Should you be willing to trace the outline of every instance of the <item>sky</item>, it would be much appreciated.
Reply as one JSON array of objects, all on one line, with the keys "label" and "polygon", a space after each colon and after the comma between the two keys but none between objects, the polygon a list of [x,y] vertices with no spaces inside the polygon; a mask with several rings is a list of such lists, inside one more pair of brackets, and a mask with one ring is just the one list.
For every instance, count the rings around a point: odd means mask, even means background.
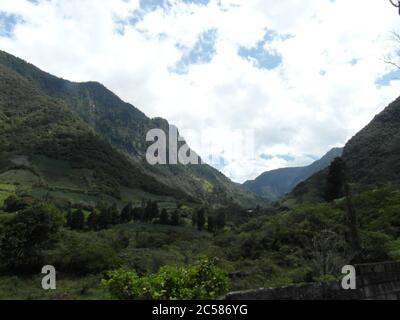
[{"label": "sky", "polygon": [[397,61],[400,43],[394,41],[392,33],[400,30],[400,17],[389,1],[369,0],[173,0],[0,0],[0,48],[34,64],[43,70],[72,81],[98,81],[151,117],[162,117],[177,126],[192,148],[205,159],[215,159],[212,164],[237,183],[253,179],[263,172],[282,167],[306,165],[319,158],[333,147],[342,146],[400,94],[400,71],[383,60]]}]

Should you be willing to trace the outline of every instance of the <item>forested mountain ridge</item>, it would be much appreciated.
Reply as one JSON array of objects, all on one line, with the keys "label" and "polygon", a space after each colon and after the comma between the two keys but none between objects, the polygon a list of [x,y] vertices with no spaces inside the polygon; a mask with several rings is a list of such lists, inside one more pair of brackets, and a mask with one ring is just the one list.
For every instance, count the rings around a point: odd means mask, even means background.
[{"label": "forested mountain ridge", "polygon": [[266,199],[274,201],[290,192],[301,182],[307,179],[316,173],[328,167],[335,158],[342,155],[343,149],[341,148],[334,148],[320,159],[308,166],[283,168],[266,172],[261,175],[254,180],[245,182],[243,185],[247,190],[254,192]]},{"label": "forested mountain ridge", "polygon": [[400,184],[400,98],[398,98],[373,119],[367,126],[353,137],[347,144],[344,150],[343,158],[349,170],[349,178],[355,183],[365,185],[372,185],[388,183]]},{"label": "forested mountain ridge", "polygon": [[[348,141],[344,149],[342,157],[346,166],[347,179],[351,184],[354,191],[361,191],[382,185],[392,184],[396,186],[400,185],[400,98],[397,99],[391,103],[380,113],[364,128]],[[326,182],[328,170],[325,170],[318,173],[296,187],[291,195],[298,199],[309,200],[319,200],[323,198],[326,187]]]},{"label": "forested mountain ridge", "polygon": [[139,188],[155,194],[173,195],[183,197],[184,195],[158,182],[153,178],[144,174],[105,141],[72,112],[62,100],[49,97],[41,93],[31,82],[0,64],[0,156],[2,165],[0,169],[0,179],[16,183],[26,183],[40,185],[52,184],[52,171],[59,170],[58,175],[64,175],[63,180],[68,187],[103,192],[112,196],[119,197],[118,191],[120,186],[131,188]]},{"label": "forested mountain ridge", "polygon": [[124,154],[131,164],[144,176],[148,176],[180,194],[185,194],[196,201],[220,204],[235,203],[250,206],[260,202],[255,195],[243,190],[239,185],[232,182],[217,170],[205,164],[199,165],[164,165],[152,166],[148,165],[145,159],[145,153],[148,146],[146,142],[146,135],[149,130],[155,128],[161,128],[168,133],[169,125],[167,121],[159,118],[151,119],[132,105],[124,102],[98,82],[76,83],[61,79],[49,74],[26,62],[7,53],[0,51],[0,64],[12,70],[26,79],[44,95],[60,100],[88,126],[114,148]]}]

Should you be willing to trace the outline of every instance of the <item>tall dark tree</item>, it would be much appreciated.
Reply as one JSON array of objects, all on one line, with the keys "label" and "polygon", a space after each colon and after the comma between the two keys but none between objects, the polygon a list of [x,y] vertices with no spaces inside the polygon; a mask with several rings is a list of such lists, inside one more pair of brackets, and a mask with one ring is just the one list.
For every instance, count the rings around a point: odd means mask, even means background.
[{"label": "tall dark tree", "polygon": [[73,227],[73,214],[71,209],[69,209],[67,215],[66,220],[66,224],[67,228],[72,229]]},{"label": "tall dark tree", "polygon": [[206,220],[206,215],[205,210],[206,209],[202,208],[197,211],[197,227],[199,231],[202,231],[204,229]]},{"label": "tall dark tree", "polygon": [[327,183],[325,199],[328,201],[332,201],[345,196],[346,202],[346,219],[348,227],[348,234],[354,258],[354,262],[358,262],[361,258],[360,256],[361,252],[361,246],[358,231],[357,215],[353,203],[350,185],[347,176],[346,164],[342,158],[336,158],[330,165],[327,179]]},{"label": "tall dark tree", "polygon": [[120,216],[121,223],[127,223],[133,220],[133,206],[131,202],[130,202],[122,209],[121,214],[121,218]]},{"label": "tall dark tree", "polygon": [[109,215],[111,219],[111,225],[115,225],[120,223],[121,220],[120,213],[119,211],[116,203],[115,203],[108,209],[109,211]]},{"label": "tall dark tree", "polygon": [[353,202],[353,197],[352,199],[350,184],[346,181],[344,186],[346,199],[346,204],[347,208],[346,212],[347,214],[346,218],[348,226],[350,242],[352,247],[354,257],[352,263],[357,263],[362,261],[361,252],[361,245],[358,231],[358,227],[357,214]]},{"label": "tall dark tree", "polygon": [[87,222],[87,227],[91,230],[95,230],[99,229],[99,213],[97,209],[94,209],[90,214],[88,217]]},{"label": "tall dark tree", "polygon": [[215,227],[219,230],[221,230],[225,228],[226,222],[226,214],[224,210],[222,208],[217,214],[215,220]]},{"label": "tall dark tree", "polygon": [[71,229],[74,230],[83,230],[85,225],[85,217],[84,212],[80,209],[79,208],[76,212],[72,213]]},{"label": "tall dark tree", "polygon": [[136,221],[144,221],[144,214],[145,210],[141,207],[135,207],[133,210],[133,219]]},{"label": "tall dark tree", "polygon": [[342,158],[338,157],[330,165],[326,182],[325,200],[329,202],[344,196],[345,176],[345,164]]},{"label": "tall dark tree", "polygon": [[174,226],[179,226],[180,224],[180,215],[179,210],[175,210],[172,212],[171,219],[171,225]]},{"label": "tall dark tree", "polygon": [[150,222],[154,219],[158,218],[160,213],[159,212],[158,202],[149,200],[146,206],[145,211],[145,220],[146,222]]},{"label": "tall dark tree", "polygon": [[214,232],[215,230],[215,218],[213,216],[209,215],[208,214],[207,223],[207,230],[210,232]]},{"label": "tall dark tree", "polygon": [[197,212],[198,211],[192,213],[192,225],[193,227],[197,227]]},{"label": "tall dark tree", "polygon": [[103,207],[102,207],[99,213],[98,220],[98,228],[101,229],[105,229],[109,227],[113,224],[113,220],[112,211],[109,209],[111,208]]},{"label": "tall dark tree", "polygon": [[160,224],[164,225],[168,225],[170,223],[168,211],[165,208],[161,210],[160,219]]}]

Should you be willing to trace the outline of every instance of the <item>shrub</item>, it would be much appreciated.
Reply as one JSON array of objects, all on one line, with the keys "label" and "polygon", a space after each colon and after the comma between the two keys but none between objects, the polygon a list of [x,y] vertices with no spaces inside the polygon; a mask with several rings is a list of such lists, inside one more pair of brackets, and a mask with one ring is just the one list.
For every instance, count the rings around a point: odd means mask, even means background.
[{"label": "shrub", "polygon": [[84,274],[95,273],[114,269],[112,268],[118,267],[120,260],[113,247],[112,244],[94,233],[81,233],[70,231],[65,231],[63,234],[63,239],[56,248],[49,253],[49,259],[54,266],[59,270],[66,272],[72,272],[78,274]]},{"label": "shrub", "polygon": [[10,213],[16,212],[24,209],[28,207],[33,201],[31,198],[27,197],[23,198],[15,196],[16,195],[12,195],[8,197],[8,198],[4,200],[4,211]]},{"label": "shrub", "polygon": [[2,237],[0,239],[0,257],[4,268],[10,272],[37,272],[43,265],[45,261],[45,252],[55,241],[59,230],[64,222],[61,214],[52,204],[42,203],[24,210],[19,213],[14,217],[5,223]]},{"label": "shrub", "polygon": [[148,275],[140,278],[135,272],[124,270],[118,270],[109,273],[107,279],[103,279],[102,283],[114,298],[124,300],[131,300],[135,299],[140,300],[183,300],[206,299],[216,299],[228,290],[228,277],[226,273],[216,266],[215,260],[206,258],[202,258],[196,264],[185,267],[171,266],[165,266],[160,269],[158,273]]}]

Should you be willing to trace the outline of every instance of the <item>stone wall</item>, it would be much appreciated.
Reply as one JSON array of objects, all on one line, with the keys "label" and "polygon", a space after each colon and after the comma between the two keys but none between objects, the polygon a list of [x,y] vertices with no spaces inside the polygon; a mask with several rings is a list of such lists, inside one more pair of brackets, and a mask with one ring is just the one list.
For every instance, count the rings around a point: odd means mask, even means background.
[{"label": "stone wall", "polygon": [[340,281],[329,283],[312,283],[289,286],[280,288],[258,289],[245,291],[233,292],[227,295],[226,300],[356,300],[400,300],[400,262],[387,262],[383,263],[376,263],[355,265],[356,270],[357,290],[343,290]]}]

